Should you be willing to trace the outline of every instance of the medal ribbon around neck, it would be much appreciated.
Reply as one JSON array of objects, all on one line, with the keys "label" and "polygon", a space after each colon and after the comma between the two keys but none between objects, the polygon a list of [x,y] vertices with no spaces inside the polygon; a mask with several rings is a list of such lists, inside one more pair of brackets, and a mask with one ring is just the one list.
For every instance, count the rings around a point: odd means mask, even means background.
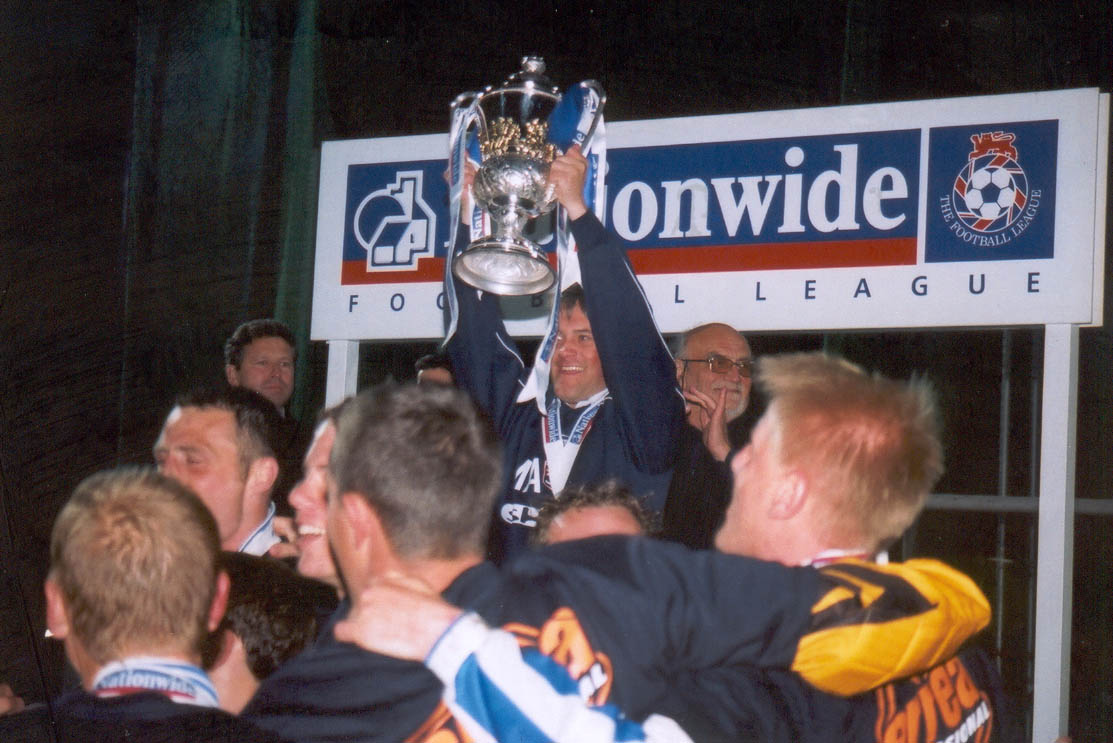
[{"label": "medal ribbon around neck", "polygon": [[548,465],[550,486],[553,493],[558,494],[563,490],[576,456],[583,441],[590,429],[594,418],[609,394],[605,388],[587,400],[571,430],[564,436],[560,413],[561,401],[554,396],[550,399],[543,429],[544,445]]}]

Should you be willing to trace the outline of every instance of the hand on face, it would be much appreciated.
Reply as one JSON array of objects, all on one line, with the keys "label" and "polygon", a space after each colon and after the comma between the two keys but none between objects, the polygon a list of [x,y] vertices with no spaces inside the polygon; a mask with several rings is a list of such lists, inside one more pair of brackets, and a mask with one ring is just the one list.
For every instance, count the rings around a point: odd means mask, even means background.
[{"label": "hand on face", "polygon": [[293,519],[289,517],[275,516],[272,522],[275,533],[282,541],[272,546],[267,553],[270,557],[279,559],[300,557],[300,552],[297,546],[297,528]]},{"label": "hand on face", "polygon": [[[677,357],[677,380],[688,401],[688,422],[702,431],[706,430],[713,412],[711,401],[724,400],[715,404],[722,408],[724,425],[739,417],[748,405],[751,386],[748,366],[744,374],[737,364],[751,362],[751,353],[748,343],[739,333],[729,326],[718,323],[712,323],[690,333],[686,344]],[[731,362],[725,372],[714,372],[709,361],[712,357],[724,362]],[[700,392],[702,397],[689,397],[688,392]]]},{"label": "hand on face", "polygon": [[702,425],[696,425],[701,431],[704,444],[715,458],[720,461],[726,461],[730,451],[730,443],[726,425],[727,395],[727,387],[719,387],[717,396],[713,397],[695,388],[684,389],[684,396],[687,401],[702,408],[704,415],[696,417]]}]

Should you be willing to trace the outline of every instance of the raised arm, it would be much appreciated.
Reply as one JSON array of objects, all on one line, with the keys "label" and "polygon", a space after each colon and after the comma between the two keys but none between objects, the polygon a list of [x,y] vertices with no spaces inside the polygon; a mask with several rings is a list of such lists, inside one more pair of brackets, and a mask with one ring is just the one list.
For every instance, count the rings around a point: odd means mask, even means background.
[{"label": "raised arm", "polygon": [[591,326],[607,386],[619,410],[631,461],[642,470],[656,474],[672,467],[674,447],[683,418],[683,400],[676,388],[674,363],[655,323],[650,306],[627,258],[624,247],[585,206],[582,198],[586,161],[576,146],[552,163],[550,178],[557,197],[572,219],[571,228],[576,241],[585,296],[585,310]]},{"label": "raised arm", "polygon": [[[503,323],[498,297],[478,290],[455,278],[454,288],[459,314],[455,333],[449,340],[445,349],[452,360],[456,384],[471,395],[478,405],[490,416],[501,433],[507,416],[512,408],[520,388],[525,366]],[[469,242],[469,230],[458,229],[457,242],[448,260]],[[469,163],[466,172],[466,188],[475,174],[475,166]],[[462,217],[470,216],[470,208],[463,208]]]}]

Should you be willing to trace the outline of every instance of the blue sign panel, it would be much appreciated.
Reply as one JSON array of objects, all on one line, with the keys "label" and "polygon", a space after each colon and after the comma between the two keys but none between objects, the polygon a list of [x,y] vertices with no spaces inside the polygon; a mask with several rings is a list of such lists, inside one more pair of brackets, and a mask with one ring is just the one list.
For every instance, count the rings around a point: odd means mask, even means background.
[{"label": "blue sign panel", "polygon": [[1058,121],[1044,121],[931,128],[929,134],[929,162],[925,257],[927,263],[1053,258]]}]

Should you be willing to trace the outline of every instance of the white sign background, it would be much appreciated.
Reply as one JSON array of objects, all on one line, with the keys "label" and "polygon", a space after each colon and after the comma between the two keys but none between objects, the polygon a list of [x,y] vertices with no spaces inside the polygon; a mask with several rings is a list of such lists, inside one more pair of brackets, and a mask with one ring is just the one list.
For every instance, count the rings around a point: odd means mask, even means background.
[{"label": "white sign background", "polygon": [[[915,129],[920,131],[917,265],[735,271],[642,275],[641,279],[663,333],[679,332],[709,320],[723,321],[746,331],[812,331],[841,329],[1076,324],[1100,324],[1102,306],[1108,97],[1093,89],[729,115],[608,123],[608,150],[713,142],[779,139]],[[1054,219],[1054,258],[924,263],[927,209],[938,208],[928,190],[929,134],[931,128],[1045,120],[1058,121],[1054,207],[1039,214],[1040,219]],[[373,340],[438,339],[443,335],[439,282],[345,285],[340,283],[349,165],[446,160],[448,135],[419,136],[324,142],[322,147],[311,337],[315,340]],[[510,332],[521,337],[543,333],[550,294],[541,302],[527,298],[503,300]],[[440,207],[438,219],[447,219],[447,208]]]}]

